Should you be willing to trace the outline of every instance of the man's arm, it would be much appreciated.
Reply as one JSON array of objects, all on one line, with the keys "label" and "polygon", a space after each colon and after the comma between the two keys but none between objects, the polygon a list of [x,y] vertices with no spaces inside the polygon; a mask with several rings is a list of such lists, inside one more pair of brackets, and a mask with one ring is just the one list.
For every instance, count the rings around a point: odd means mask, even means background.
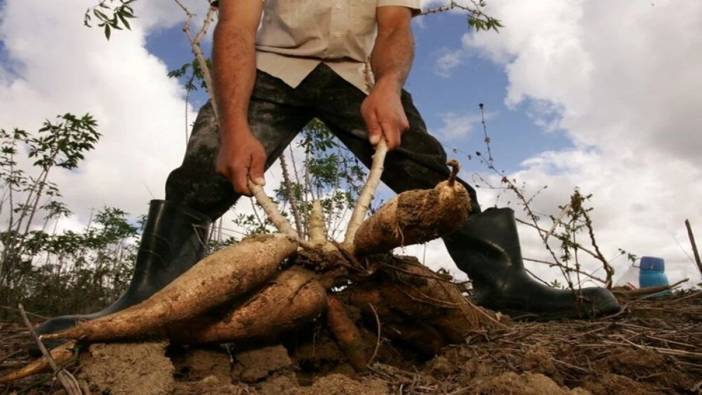
[{"label": "man's arm", "polygon": [[371,66],[377,82],[361,106],[361,111],[368,128],[370,142],[374,145],[378,143],[381,137],[385,138],[388,144],[388,148],[392,150],[400,145],[402,133],[410,127],[401,102],[401,91],[410,70],[414,55],[414,42],[411,29],[411,22],[412,12],[408,7],[394,6],[386,6],[377,8],[378,34],[371,57]]},{"label": "man's arm", "polygon": [[217,171],[229,179],[238,193],[249,195],[248,179],[260,184],[265,182],[263,177],[266,158],[265,150],[259,141],[252,135],[248,122],[248,108],[256,76],[255,45],[255,37],[262,13],[262,2],[258,0],[246,0],[234,1],[228,0],[220,2],[218,22],[214,32],[213,51],[214,92],[219,108],[220,136],[221,144],[216,165]]}]

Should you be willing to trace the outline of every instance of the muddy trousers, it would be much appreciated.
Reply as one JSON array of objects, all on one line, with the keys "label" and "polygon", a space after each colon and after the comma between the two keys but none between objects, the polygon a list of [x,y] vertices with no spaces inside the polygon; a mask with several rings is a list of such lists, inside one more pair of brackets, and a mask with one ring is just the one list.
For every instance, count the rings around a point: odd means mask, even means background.
[{"label": "muddy trousers", "polygon": [[[291,88],[282,81],[258,70],[250,103],[248,119],[252,132],[264,146],[267,154],[266,170],[279,157],[301,129],[315,117],[324,122],[340,141],[366,166],[370,166],[373,152],[360,111],[361,104],[367,95],[340,77],[327,66],[321,63],[297,88]],[[210,102],[201,108],[195,122],[182,165],[170,173],[166,185],[166,200],[179,204],[207,215],[214,220],[224,214],[239,198],[229,181],[214,170],[219,144],[218,130]],[[439,142],[427,132],[426,126],[414,104],[409,93],[402,91],[402,102],[410,124],[410,129],[403,135],[401,146],[387,155],[382,181],[397,193],[408,190],[432,188],[449,175],[446,154]],[[474,213],[479,211],[475,191],[464,183],[470,193]]]}]

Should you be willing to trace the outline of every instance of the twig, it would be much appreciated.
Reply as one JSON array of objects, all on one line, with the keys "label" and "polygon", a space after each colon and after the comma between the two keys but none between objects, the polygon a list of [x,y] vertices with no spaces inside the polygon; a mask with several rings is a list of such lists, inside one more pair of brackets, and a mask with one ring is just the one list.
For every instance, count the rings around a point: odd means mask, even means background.
[{"label": "twig", "polygon": [[287,219],[281,214],[276,205],[267,195],[261,186],[249,180],[248,183],[249,188],[252,192],[258,203],[263,209],[271,221],[281,233],[285,234],[294,239],[299,240],[297,233]]},{"label": "twig", "polygon": [[601,251],[598,244],[597,244],[591,219],[586,210],[582,209],[582,214],[585,218],[585,222],[588,232],[590,238],[591,244],[595,250],[596,255],[595,257],[601,262],[606,273],[606,279],[605,286],[609,289],[611,289],[613,284],[613,278],[615,271],[604,256]]},{"label": "twig", "polygon": [[686,278],[675,283],[671,285],[655,287],[648,287],[636,289],[628,291],[624,291],[614,290],[613,292],[614,294],[629,298],[645,297],[662,292],[673,289],[690,280]]},{"label": "twig", "polygon": [[558,227],[562,222],[563,218],[567,215],[568,211],[570,208],[570,203],[569,203],[565,206],[564,206],[561,212],[558,217],[556,217],[554,222],[550,230],[544,234],[544,240],[546,240],[547,241],[550,236],[555,232]]},{"label": "twig", "polygon": [[[621,340],[634,347],[645,350],[653,350],[660,353],[665,355],[680,356],[696,358],[702,358],[702,353],[676,349],[664,347],[657,347],[653,346],[641,345],[635,343],[622,336],[621,335]],[[607,341],[603,341],[603,343],[610,344],[622,344],[620,343]]]},{"label": "twig", "polygon": [[291,209],[295,223],[297,231],[298,236],[301,240],[303,237],[303,233],[301,216],[299,211],[296,197],[293,193],[292,184],[290,176],[288,169],[287,162],[284,153],[280,157],[280,162],[282,170],[284,184]]},{"label": "twig", "polygon": [[[576,270],[561,264],[561,263],[557,262],[553,262],[537,259],[524,257],[523,260],[529,262],[539,263],[551,266],[552,267],[558,267],[562,270],[569,271],[574,271]],[[598,282],[605,283],[605,280],[586,272],[581,271],[580,274],[593,280]]]},{"label": "twig", "polygon": [[[540,235],[543,241],[545,235],[547,231],[542,228],[535,222],[528,222],[518,218],[516,218],[516,222],[534,228]],[[583,251],[594,258],[599,260],[597,253],[585,247],[580,244],[573,246],[573,247]],[[606,280],[597,280],[604,283]],[[534,213],[534,217],[536,217],[535,215]]]},{"label": "twig", "polygon": [[686,218],[685,223],[690,241],[693,251],[696,262],[696,263],[701,274],[702,274],[702,261],[700,257],[699,253],[695,240],[691,225],[688,219],[687,220]]},{"label": "twig", "polygon": [[[34,313],[26,311],[27,314],[34,317],[44,320],[47,320],[49,317],[44,316]],[[0,309],[2,309],[15,312],[20,312],[19,309],[8,306],[0,305]]]},{"label": "twig", "polygon": [[18,307],[24,323],[27,327],[44,357],[48,362],[55,375],[66,391],[70,395],[82,395],[83,393],[78,382],[73,375],[62,368],[59,368],[51,355],[37,335],[21,303]]},{"label": "twig", "polygon": [[179,0],[174,0],[179,7],[183,10],[186,15],[186,21],[185,21],[182,29],[188,38],[191,44],[191,48],[201,70],[206,87],[212,100],[213,108],[215,119],[219,120],[219,114],[217,104],[214,99],[214,89],[211,74],[204,55],[200,46],[201,41],[208,30],[210,25],[214,19],[214,16],[218,9],[214,7],[209,8],[201,28],[193,37],[190,24],[192,19],[195,15]]},{"label": "twig", "polygon": [[375,348],[370,358],[367,363],[367,365],[371,365],[377,356],[380,347],[381,341],[381,324],[379,316],[373,304],[369,302],[368,304],[374,315],[376,322],[377,334],[376,332],[377,339],[376,343]]},{"label": "twig", "polygon": [[376,148],[368,178],[364,186],[361,191],[351,216],[344,239],[343,246],[351,251],[354,243],[355,235],[363,220],[369,208],[381,178],[384,167],[384,162],[388,149],[385,139],[381,139]]},{"label": "twig", "polygon": [[[486,145],[488,156],[488,165],[494,168],[494,161],[491,150],[491,143],[490,145],[491,140],[489,136],[487,131],[487,127],[484,110],[484,104],[479,102],[479,107],[481,115],[481,122],[484,135],[484,142]],[[453,7],[453,1],[452,4]]]},{"label": "twig", "polygon": [[1,364],[13,357],[22,353],[24,352],[22,350],[18,350],[13,352],[12,352],[2,357],[0,357],[0,364]]},{"label": "twig", "polygon": [[547,286],[549,286],[551,285],[544,280],[539,277],[534,273],[525,267],[524,270],[535,279]]}]

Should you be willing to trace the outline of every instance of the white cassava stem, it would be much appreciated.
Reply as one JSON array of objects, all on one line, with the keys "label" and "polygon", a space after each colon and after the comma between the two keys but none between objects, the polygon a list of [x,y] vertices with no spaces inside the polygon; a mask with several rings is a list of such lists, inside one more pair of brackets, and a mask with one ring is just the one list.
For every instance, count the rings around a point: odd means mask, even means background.
[{"label": "white cassava stem", "polygon": [[287,219],[281,214],[276,205],[267,195],[263,189],[263,187],[249,180],[248,185],[256,200],[273,223],[280,232],[287,235],[295,240],[299,240],[298,234]]},{"label": "white cassava stem", "polygon": [[367,180],[359,195],[346,231],[343,247],[349,251],[353,251],[355,235],[358,229],[362,223],[377,189],[384,169],[384,163],[388,148],[384,138],[377,145]]},{"label": "white cassava stem", "polygon": [[312,204],[311,210],[308,221],[309,225],[309,240],[312,245],[320,245],[326,243],[326,234],[325,229],[324,216],[320,200],[314,200]]}]

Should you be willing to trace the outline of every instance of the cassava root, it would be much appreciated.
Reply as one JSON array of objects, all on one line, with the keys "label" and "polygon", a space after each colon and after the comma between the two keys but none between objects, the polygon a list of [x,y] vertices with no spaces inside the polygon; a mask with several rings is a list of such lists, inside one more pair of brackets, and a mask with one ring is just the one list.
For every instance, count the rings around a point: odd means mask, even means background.
[{"label": "cassava root", "polygon": [[329,297],[327,300],[327,325],[340,347],[347,357],[351,365],[358,371],[363,370],[369,361],[369,357],[359,330],[349,316],[344,307],[343,303],[335,297]]},{"label": "cassava root", "polygon": [[396,247],[426,242],[454,231],[464,224],[468,217],[470,210],[470,198],[468,192],[462,184],[455,181],[455,176],[458,170],[458,163],[452,160],[452,173],[448,180],[440,182],[435,188],[427,190],[412,190],[401,193],[379,209],[376,213],[361,224],[355,236],[354,247],[355,254],[360,256],[389,251]]},{"label": "cassava root", "polygon": [[243,241],[233,246],[225,248],[205,258],[164,288],[143,302],[116,313],[93,320],[79,323],[74,327],[58,333],[42,336],[46,339],[79,339],[91,342],[122,339],[135,339],[149,335],[174,322],[190,319],[202,314],[226,302],[239,295],[255,290],[276,274],[279,264],[297,250],[298,243],[285,235],[257,236]]},{"label": "cassava root", "polygon": [[[48,358],[42,357],[30,363],[24,367],[0,377],[0,384],[5,384],[50,370],[50,364]],[[59,365],[66,363],[73,358],[76,345],[76,343],[72,341],[63,344],[51,350],[50,354],[55,363]]]},{"label": "cassava root", "polygon": [[281,333],[293,329],[298,325],[309,321],[325,310],[327,296],[326,291],[316,279],[314,274],[300,267],[293,267],[282,272],[259,292],[227,308],[224,314],[209,314],[186,321],[174,323],[166,329],[167,335],[173,343],[194,344],[236,342],[243,342],[257,340],[269,340]]}]

